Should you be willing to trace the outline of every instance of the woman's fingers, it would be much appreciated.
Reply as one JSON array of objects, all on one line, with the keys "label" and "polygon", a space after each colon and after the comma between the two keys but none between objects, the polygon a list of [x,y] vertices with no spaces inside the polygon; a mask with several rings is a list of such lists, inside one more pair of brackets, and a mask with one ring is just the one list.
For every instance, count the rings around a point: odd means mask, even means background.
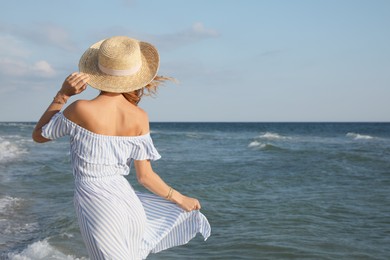
[{"label": "woman's fingers", "polygon": [[84,75],[80,75],[75,79],[75,83],[74,83],[76,88],[82,91],[86,89],[87,85],[87,82],[89,78],[90,77],[86,74],[82,74]]},{"label": "woman's fingers", "polygon": [[181,206],[184,210],[190,212],[188,211],[196,210],[200,210],[201,208],[200,202],[196,199],[188,197],[187,197],[183,204]]},{"label": "woman's fingers", "polygon": [[200,210],[201,208],[201,206],[199,202],[194,206],[193,210]]},{"label": "woman's fingers", "polygon": [[89,75],[84,73],[75,72],[71,74],[65,79],[65,80],[61,90],[63,93],[69,96],[75,95],[80,93],[86,89],[88,80],[89,80]]},{"label": "woman's fingers", "polygon": [[82,86],[86,84],[89,77],[87,74],[81,73],[74,73],[68,78],[68,82],[73,86]]}]

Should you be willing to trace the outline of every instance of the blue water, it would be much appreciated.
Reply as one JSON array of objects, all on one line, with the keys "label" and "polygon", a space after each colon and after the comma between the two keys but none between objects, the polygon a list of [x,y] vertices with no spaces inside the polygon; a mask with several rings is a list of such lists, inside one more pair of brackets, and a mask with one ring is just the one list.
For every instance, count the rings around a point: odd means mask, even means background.
[{"label": "blue water", "polygon": [[[149,259],[380,259],[390,259],[390,123],[151,123],[153,141],[163,157],[153,164],[154,169],[171,185],[183,193],[199,198],[203,206],[202,211],[208,218],[212,227],[212,235],[205,243],[199,236],[185,246],[177,247],[149,257]],[[0,123],[0,259],[88,259],[75,218],[72,199],[73,192],[68,143],[66,138],[46,144],[34,144],[30,138],[34,123]],[[128,179],[138,189],[144,190],[136,183],[134,168]]]}]

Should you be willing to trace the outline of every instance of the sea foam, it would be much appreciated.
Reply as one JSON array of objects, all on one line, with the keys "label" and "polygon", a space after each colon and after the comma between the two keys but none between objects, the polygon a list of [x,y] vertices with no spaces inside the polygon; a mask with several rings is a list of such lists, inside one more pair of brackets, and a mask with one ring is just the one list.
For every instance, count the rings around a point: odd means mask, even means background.
[{"label": "sea foam", "polygon": [[17,198],[9,196],[5,196],[0,198],[0,229],[3,235],[7,235],[18,234],[18,235],[25,234],[29,234],[35,231],[39,228],[39,224],[36,222],[26,222],[27,218],[25,218],[20,214],[25,206],[26,201],[21,198]]},{"label": "sea foam", "polygon": [[27,153],[27,150],[19,145],[15,142],[14,141],[10,141],[2,137],[0,137],[0,163],[4,162],[8,162],[14,160],[18,158],[22,155]]},{"label": "sea foam", "polygon": [[279,135],[281,134],[270,132],[265,132],[265,133],[259,136],[258,137],[258,138],[271,140],[275,140],[286,139],[287,137]]},{"label": "sea foam", "polygon": [[283,148],[277,146],[272,144],[267,143],[263,143],[256,141],[252,141],[248,146],[248,148],[251,148],[255,150],[283,150]]},{"label": "sea foam", "polygon": [[61,260],[83,260],[87,258],[76,258],[75,256],[69,255],[64,254],[53,246],[49,244],[46,238],[45,240],[35,242],[35,243],[28,245],[28,247],[19,253],[8,253],[7,257],[11,260],[42,260],[46,259]]},{"label": "sea foam", "polygon": [[365,140],[372,139],[375,137],[368,135],[364,135],[357,133],[350,132],[346,134],[346,136],[352,138],[356,140],[363,139],[367,139]]},{"label": "sea foam", "polygon": [[262,149],[266,147],[266,144],[256,141],[252,141],[248,146],[250,148],[255,148]]},{"label": "sea foam", "polygon": [[18,205],[23,200],[19,198],[15,198],[10,196],[6,196],[1,198],[0,199],[0,212],[4,213],[6,211],[10,208],[12,208]]},{"label": "sea foam", "polygon": [[278,149],[281,148],[274,144],[274,142],[283,141],[286,139],[289,139],[289,137],[283,136],[277,133],[271,132],[266,132],[256,137],[253,141],[248,144],[248,148],[250,148],[258,150],[269,150]]}]

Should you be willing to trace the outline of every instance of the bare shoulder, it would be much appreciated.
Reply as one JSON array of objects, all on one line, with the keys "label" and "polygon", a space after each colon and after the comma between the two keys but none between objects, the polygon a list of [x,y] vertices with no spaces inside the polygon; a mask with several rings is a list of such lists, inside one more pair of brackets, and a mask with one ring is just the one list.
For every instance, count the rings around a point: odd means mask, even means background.
[{"label": "bare shoulder", "polygon": [[124,105],[117,101],[106,99],[95,99],[93,100],[78,100],[68,106],[63,112],[64,116],[73,122],[86,129],[95,133],[107,135],[124,136],[143,135],[150,132],[148,115],[144,110],[139,107],[134,106]]},{"label": "bare shoulder", "polygon": [[87,118],[90,113],[91,109],[90,101],[86,100],[77,100],[68,106],[63,112],[64,116],[70,120],[77,124],[82,125],[85,119],[86,118]]},{"label": "bare shoulder", "polygon": [[142,130],[142,134],[146,134],[149,133],[150,129],[149,124],[149,119],[148,115],[146,111],[139,107],[137,107],[138,109],[139,119]]}]

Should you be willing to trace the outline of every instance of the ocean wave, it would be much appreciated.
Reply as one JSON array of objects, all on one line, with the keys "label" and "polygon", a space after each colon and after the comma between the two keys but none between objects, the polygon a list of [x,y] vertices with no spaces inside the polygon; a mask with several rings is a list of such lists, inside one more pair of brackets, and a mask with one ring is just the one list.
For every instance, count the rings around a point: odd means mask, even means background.
[{"label": "ocean wave", "polygon": [[19,205],[22,200],[21,198],[16,198],[9,196],[5,196],[1,198],[0,199],[0,212],[3,213],[9,208],[12,208]]},{"label": "ocean wave", "polygon": [[20,210],[24,207],[25,199],[17,198],[9,196],[5,196],[0,198],[0,230],[2,230],[3,234],[28,234],[38,229],[40,225],[36,222],[25,222],[26,218],[25,220],[20,214]]},{"label": "ocean wave", "polygon": [[13,260],[37,260],[50,259],[73,260],[83,260],[87,258],[78,258],[71,255],[67,255],[63,253],[53,246],[49,244],[48,239],[43,239],[45,240],[35,242],[31,244],[25,249],[19,253],[8,253],[7,255],[8,259]]},{"label": "ocean wave", "polygon": [[258,150],[283,150],[283,149],[277,146],[271,144],[259,142],[260,141],[251,141],[253,142],[249,143],[248,148],[250,148]]},{"label": "ocean wave", "polygon": [[281,140],[282,142],[286,139],[289,139],[289,137],[280,135],[280,134],[273,132],[264,132],[264,133],[254,138],[255,139],[248,144],[248,148],[250,148],[258,150],[283,150],[283,148],[279,147],[278,144]]},{"label": "ocean wave", "polygon": [[352,138],[356,140],[367,140],[372,139],[375,137],[368,135],[364,135],[357,133],[350,132],[346,134],[346,137]]},{"label": "ocean wave", "polygon": [[265,144],[257,141],[253,141],[247,146],[250,148],[260,148],[260,149],[265,147],[267,145]]},{"label": "ocean wave", "polygon": [[[39,229],[39,224],[36,222],[28,223],[24,223],[20,221],[18,221],[14,219],[10,220],[11,219],[9,219],[4,219],[0,220],[0,226],[2,230],[3,234],[8,235],[14,236],[16,235],[18,236],[31,234]],[[12,218],[12,216],[9,216],[9,218]]]},{"label": "ocean wave", "polygon": [[288,137],[283,136],[277,133],[269,132],[265,132],[265,133],[257,137],[261,139],[276,140],[287,139]]},{"label": "ocean wave", "polygon": [[8,162],[14,160],[27,153],[27,149],[26,149],[22,147],[14,141],[10,141],[2,137],[0,137],[0,163],[4,162]]}]

